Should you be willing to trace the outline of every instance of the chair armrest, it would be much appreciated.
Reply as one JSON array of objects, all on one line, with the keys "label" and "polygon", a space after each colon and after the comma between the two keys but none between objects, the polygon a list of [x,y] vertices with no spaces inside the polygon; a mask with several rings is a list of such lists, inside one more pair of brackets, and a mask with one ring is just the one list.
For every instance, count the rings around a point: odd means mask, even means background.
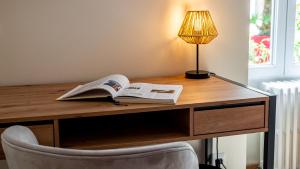
[{"label": "chair armrest", "polygon": [[11,143],[17,142],[21,142],[29,144],[39,144],[37,139],[33,133],[29,128],[22,126],[14,125],[16,126],[12,126],[6,129],[5,130],[1,135],[1,139],[2,141],[13,142]]}]

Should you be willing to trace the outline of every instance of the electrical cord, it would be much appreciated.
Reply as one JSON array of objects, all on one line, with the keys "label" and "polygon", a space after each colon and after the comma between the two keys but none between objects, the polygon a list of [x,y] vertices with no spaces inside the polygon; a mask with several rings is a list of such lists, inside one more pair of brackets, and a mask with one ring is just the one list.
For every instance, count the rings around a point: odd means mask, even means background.
[{"label": "electrical cord", "polygon": [[216,147],[217,155],[217,159],[219,159],[219,155],[218,146],[219,142],[218,144],[218,136],[216,139]]},{"label": "electrical cord", "polygon": [[221,164],[222,165],[224,169],[227,169],[223,162],[223,160],[221,157],[219,160],[219,148],[218,143],[219,145],[218,136],[216,139],[216,145],[217,159],[215,161],[217,167],[220,168],[221,168]]},{"label": "electrical cord", "polygon": [[221,163],[224,168],[225,169],[227,169],[225,165],[222,163]]},{"label": "electrical cord", "polygon": [[216,157],[217,157],[215,161],[215,164],[217,168],[220,168],[221,166],[221,162],[219,158],[219,154],[218,145],[218,136],[216,139],[216,155],[217,153]]}]

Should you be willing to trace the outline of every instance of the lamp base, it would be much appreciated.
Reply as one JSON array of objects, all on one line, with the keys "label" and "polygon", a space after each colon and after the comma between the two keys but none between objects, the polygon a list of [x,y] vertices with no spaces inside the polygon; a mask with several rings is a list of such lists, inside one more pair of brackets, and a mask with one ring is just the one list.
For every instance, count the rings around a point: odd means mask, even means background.
[{"label": "lamp base", "polygon": [[193,71],[188,71],[185,73],[185,77],[188,79],[205,79],[210,77],[209,75],[210,73],[206,71],[200,70],[198,72],[195,70],[191,70]]}]

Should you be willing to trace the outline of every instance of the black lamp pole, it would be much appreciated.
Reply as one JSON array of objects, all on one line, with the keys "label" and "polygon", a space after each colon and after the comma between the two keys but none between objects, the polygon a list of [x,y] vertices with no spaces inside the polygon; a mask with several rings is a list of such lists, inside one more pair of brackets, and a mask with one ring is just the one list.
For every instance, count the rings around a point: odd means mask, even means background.
[{"label": "black lamp pole", "polygon": [[209,72],[201,70],[199,70],[199,44],[196,44],[196,70],[187,71],[185,74],[185,77],[189,79],[204,79],[209,78]]},{"label": "black lamp pole", "polygon": [[199,72],[199,44],[196,44],[196,71],[198,75]]}]

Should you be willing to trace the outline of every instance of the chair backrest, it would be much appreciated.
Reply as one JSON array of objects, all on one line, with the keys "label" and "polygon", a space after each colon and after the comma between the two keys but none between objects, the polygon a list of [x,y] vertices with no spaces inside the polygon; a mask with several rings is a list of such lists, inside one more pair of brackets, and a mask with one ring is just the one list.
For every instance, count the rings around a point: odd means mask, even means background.
[{"label": "chair backrest", "polygon": [[9,169],[198,169],[198,159],[192,147],[187,143],[181,142],[139,147],[117,149],[105,150],[80,150],[57,148],[39,145],[36,138],[29,128],[21,126],[13,126],[6,129],[1,136],[2,143]]}]

